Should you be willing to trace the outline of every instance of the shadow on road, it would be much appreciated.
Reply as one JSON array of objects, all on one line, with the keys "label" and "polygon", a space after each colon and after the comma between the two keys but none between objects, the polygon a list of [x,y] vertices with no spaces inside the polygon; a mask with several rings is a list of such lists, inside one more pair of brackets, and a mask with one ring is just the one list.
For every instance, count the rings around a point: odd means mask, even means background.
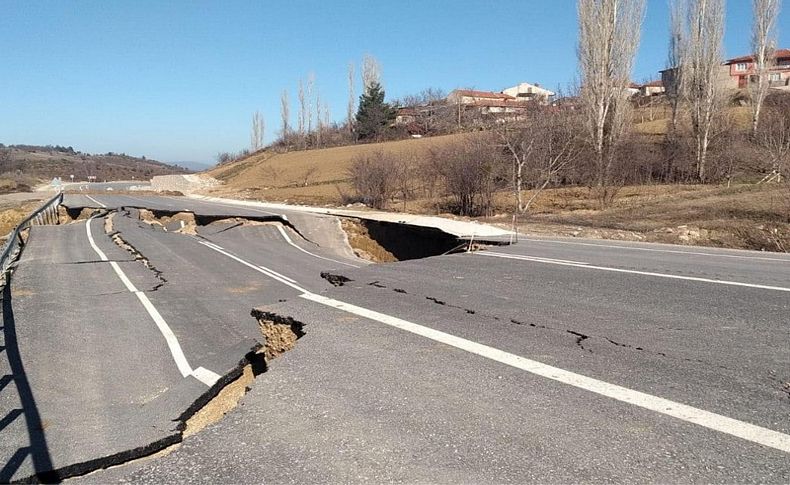
[{"label": "shadow on road", "polygon": [[9,276],[2,291],[2,314],[5,357],[13,374],[0,377],[0,392],[14,392],[9,383],[14,382],[23,409],[14,409],[4,417],[0,418],[0,439],[2,439],[5,428],[22,414],[26,422],[30,444],[19,448],[11,457],[2,457],[0,463],[0,482],[10,482],[27,456],[31,456],[38,479],[45,482],[59,482],[57,475],[52,472],[52,463],[36,402],[25,372],[21,356],[19,351],[11,297],[11,285]]}]

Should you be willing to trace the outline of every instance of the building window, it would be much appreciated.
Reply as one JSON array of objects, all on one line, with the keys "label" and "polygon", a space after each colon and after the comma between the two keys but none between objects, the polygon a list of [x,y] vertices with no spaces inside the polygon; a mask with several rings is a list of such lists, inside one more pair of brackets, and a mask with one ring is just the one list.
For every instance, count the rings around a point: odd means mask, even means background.
[{"label": "building window", "polygon": [[748,67],[747,63],[737,63],[736,66],[736,71],[746,71]]},{"label": "building window", "polygon": [[773,82],[777,82],[782,80],[781,73],[770,73],[769,78],[770,81]]}]

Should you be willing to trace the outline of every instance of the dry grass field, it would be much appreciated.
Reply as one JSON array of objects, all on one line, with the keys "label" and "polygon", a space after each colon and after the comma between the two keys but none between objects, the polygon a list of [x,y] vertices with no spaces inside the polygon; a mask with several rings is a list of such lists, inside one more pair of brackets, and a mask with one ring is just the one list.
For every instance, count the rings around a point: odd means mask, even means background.
[{"label": "dry grass field", "polygon": [[[601,210],[587,188],[568,188],[548,190],[538,198],[530,214],[520,219],[521,230],[525,232],[580,237],[633,240],[679,244],[710,246],[785,252],[790,251],[790,184],[743,184],[730,187],[704,185],[665,185],[624,187],[611,207]],[[511,217],[503,212],[488,221],[507,225],[511,224]],[[500,208],[507,207],[510,195],[502,193],[499,200]]]},{"label": "dry grass field", "polygon": [[340,192],[350,193],[348,170],[356,157],[368,155],[377,152],[391,153],[399,156],[424,157],[432,148],[444,146],[457,140],[465,135],[449,135],[436,137],[312,150],[281,153],[260,153],[243,160],[218,167],[208,172],[209,175],[223,181],[223,185],[213,190],[214,194],[234,195],[246,198],[274,200],[323,205],[340,203]]}]

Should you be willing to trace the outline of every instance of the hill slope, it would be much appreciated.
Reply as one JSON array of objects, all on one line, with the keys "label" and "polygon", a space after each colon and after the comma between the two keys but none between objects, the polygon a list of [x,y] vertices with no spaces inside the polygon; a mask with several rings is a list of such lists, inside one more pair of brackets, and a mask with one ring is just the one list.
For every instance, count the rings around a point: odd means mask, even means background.
[{"label": "hill slope", "polygon": [[95,176],[97,180],[147,180],[156,175],[189,173],[188,169],[148,159],[113,153],[94,155],[77,152],[70,148],[14,145],[0,148],[0,178],[21,181],[22,185],[26,183],[31,184],[42,181],[49,181],[56,176],[67,182],[72,174],[76,180],[86,180],[88,176]]},{"label": "hill slope", "polygon": [[225,183],[212,192],[219,194],[224,193],[271,200],[288,200],[294,202],[320,204],[339,202],[339,191],[350,192],[348,169],[356,158],[380,152],[418,158],[425,157],[431,149],[444,146],[466,135],[446,135],[435,137],[339,147],[282,153],[263,152],[210,170],[207,174]]}]

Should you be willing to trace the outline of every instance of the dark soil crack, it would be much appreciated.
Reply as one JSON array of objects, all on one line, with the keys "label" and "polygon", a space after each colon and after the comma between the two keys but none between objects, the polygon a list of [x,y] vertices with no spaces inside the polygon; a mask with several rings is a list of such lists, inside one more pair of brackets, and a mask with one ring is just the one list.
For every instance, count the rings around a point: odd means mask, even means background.
[{"label": "dark soil crack", "polygon": [[339,287],[344,286],[346,283],[354,281],[353,280],[345,276],[328,272],[321,272],[320,274],[321,278],[325,279],[334,286]]},{"label": "dark soil crack", "polygon": [[[571,329],[553,327],[541,324],[520,321],[514,318],[510,318],[509,322],[516,325],[523,326],[560,333],[565,333],[575,337],[576,339],[575,343],[580,349],[593,354],[592,350],[584,345],[585,341],[600,340],[617,347],[639,352],[644,352],[666,358],[701,364],[711,367],[727,370],[732,370],[725,366],[701,360],[682,357],[673,357],[663,352],[650,350],[640,346],[636,346],[619,342],[609,338],[592,335],[588,335]],[[426,296],[425,299],[446,307],[461,310],[468,314],[492,319],[495,321],[501,321],[500,317],[492,314],[466,308],[462,306],[454,305],[435,297],[430,296]],[[367,284],[377,288],[389,288],[378,281]],[[393,291],[400,294],[415,296],[400,288],[392,288]],[[788,385],[788,397],[790,397],[790,385]]]},{"label": "dark soil crack", "polygon": [[588,349],[585,348],[583,344],[584,341],[589,339],[590,337],[589,336],[575,331],[569,330],[564,330],[568,333],[578,338],[576,340],[576,345],[580,347],[581,349],[589,352],[592,353],[592,350]]},{"label": "dark soil crack", "polygon": [[108,217],[107,221],[105,224],[105,231],[115,244],[131,254],[135,261],[141,262],[146,268],[152,272],[159,283],[153,286],[150,291],[156,291],[165,285],[169,281],[163,276],[163,272],[157,269],[150,261],[150,260],[132,245],[123,239],[120,232],[112,230],[112,219],[115,213],[111,213]]}]

